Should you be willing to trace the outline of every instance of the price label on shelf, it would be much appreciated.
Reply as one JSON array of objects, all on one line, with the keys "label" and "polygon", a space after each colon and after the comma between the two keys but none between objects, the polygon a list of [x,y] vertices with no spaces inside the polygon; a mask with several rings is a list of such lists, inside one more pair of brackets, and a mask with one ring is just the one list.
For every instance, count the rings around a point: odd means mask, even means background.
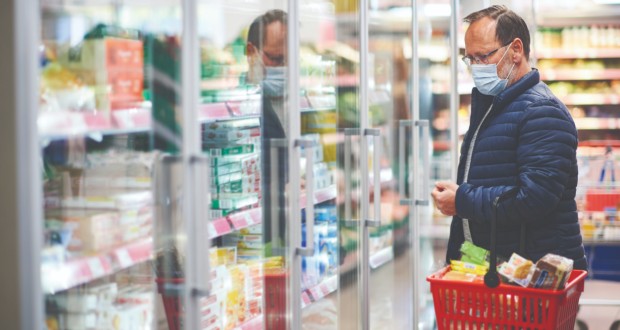
[{"label": "price label on shelf", "polygon": [[100,277],[104,275],[105,275],[105,270],[101,260],[97,257],[98,258],[89,258],[87,262],[89,267],[89,269],[93,278]]},{"label": "price label on shelf", "polygon": [[220,218],[212,221],[209,228],[210,230],[210,235],[212,238],[214,234],[219,237],[220,236],[230,233],[232,231],[228,222],[225,218]]},{"label": "price label on shelf", "polygon": [[199,115],[201,120],[211,120],[226,119],[231,117],[227,106],[223,103],[213,103],[211,104],[205,104],[201,105],[199,111]]},{"label": "price label on shelf", "polygon": [[312,302],[311,298],[310,297],[306,291],[304,291],[303,293],[302,291],[301,298],[302,308],[303,308],[311,304]]},{"label": "price label on shelf", "polygon": [[251,213],[249,212],[244,212],[243,215],[245,219],[249,226],[256,224],[256,223],[253,218]]},{"label": "price label on shelf", "polygon": [[314,301],[316,301],[324,297],[324,295],[320,287],[321,286],[316,286],[309,289],[309,290]]},{"label": "price label on shelf", "polygon": [[213,239],[219,236],[215,227],[214,223],[212,222],[211,222],[207,224],[208,228],[209,238]]},{"label": "price label on shelf", "polygon": [[234,228],[238,230],[244,228],[248,226],[248,222],[245,216],[243,215],[236,214],[236,215],[230,217],[230,220],[233,225]]},{"label": "price label on shelf", "polygon": [[117,250],[116,254],[119,264],[122,268],[126,268],[132,265],[133,261],[129,254],[129,253],[126,249],[122,248],[122,249]]}]

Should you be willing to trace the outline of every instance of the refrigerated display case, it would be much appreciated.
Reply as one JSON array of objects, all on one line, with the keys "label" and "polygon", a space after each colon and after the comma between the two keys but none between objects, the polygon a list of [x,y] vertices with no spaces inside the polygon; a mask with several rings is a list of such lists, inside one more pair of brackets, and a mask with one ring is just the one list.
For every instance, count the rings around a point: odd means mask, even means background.
[{"label": "refrigerated display case", "polygon": [[[39,49],[38,61],[27,66],[37,73],[26,77],[29,94],[38,83],[35,130],[39,168],[18,172],[27,177],[43,177],[32,189],[32,205],[44,205],[42,214],[28,219],[38,228],[25,235],[44,246],[36,251],[36,270],[42,275],[31,295],[44,294],[43,307],[32,317],[52,328],[96,327],[194,329],[362,328],[432,326],[432,322],[419,320],[430,304],[423,280],[432,267],[432,241],[418,236],[435,232],[428,201],[430,178],[448,178],[451,160],[436,174],[428,164],[433,151],[428,120],[435,111],[427,100],[438,99],[447,107],[449,94],[432,95],[434,86],[454,86],[451,72],[432,81],[420,59],[427,55],[445,66],[453,57],[433,58],[436,43],[450,50],[446,18],[426,18],[438,8],[455,12],[456,2],[434,1],[156,1],[42,1],[35,11],[41,29],[24,40]],[[248,79],[254,63],[247,44],[248,27],[256,17],[275,7],[287,11],[289,23],[279,45],[287,68],[278,73],[285,97],[266,95],[264,81]],[[279,121],[284,134],[276,134],[267,123],[269,114]],[[264,100],[277,103],[284,112],[267,114]],[[263,49],[263,63],[281,58]],[[454,143],[443,143],[448,155]]]}]

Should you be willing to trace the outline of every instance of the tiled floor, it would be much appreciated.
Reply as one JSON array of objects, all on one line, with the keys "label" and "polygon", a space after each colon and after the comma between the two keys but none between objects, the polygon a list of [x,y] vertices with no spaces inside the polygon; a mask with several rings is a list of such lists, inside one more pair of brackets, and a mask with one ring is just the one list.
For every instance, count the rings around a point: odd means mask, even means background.
[{"label": "tiled floor", "polygon": [[[589,306],[587,305],[581,306],[578,316],[578,318],[586,323],[589,329],[594,330],[605,329],[609,329],[611,324],[616,320],[620,320],[620,282],[616,282],[596,280],[586,280],[584,293],[582,294],[582,298],[587,299],[601,299],[603,304],[595,306],[593,305]],[[605,305],[606,301],[610,305]]]}]

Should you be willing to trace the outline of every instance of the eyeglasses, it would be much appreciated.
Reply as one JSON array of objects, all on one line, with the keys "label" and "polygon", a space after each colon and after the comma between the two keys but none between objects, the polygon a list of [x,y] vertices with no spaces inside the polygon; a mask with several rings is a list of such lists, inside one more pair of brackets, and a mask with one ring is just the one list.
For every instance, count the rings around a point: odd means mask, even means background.
[{"label": "eyeglasses", "polygon": [[284,55],[273,55],[261,50],[260,52],[271,62],[276,65],[284,65],[286,61],[286,59]]},{"label": "eyeglasses", "polygon": [[486,54],[485,54],[478,56],[473,56],[467,55],[462,57],[462,61],[468,66],[470,66],[473,64],[479,64],[481,63],[488,64],[488,58],[494,54],[502,48],[508,46],[513,42],[510,42]]}]

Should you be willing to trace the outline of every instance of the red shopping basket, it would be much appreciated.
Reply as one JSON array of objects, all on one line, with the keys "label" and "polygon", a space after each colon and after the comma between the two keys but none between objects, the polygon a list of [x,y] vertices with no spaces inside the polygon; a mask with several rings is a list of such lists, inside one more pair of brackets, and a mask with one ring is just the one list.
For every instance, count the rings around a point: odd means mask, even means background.
[{"label": "red shopping basket", "polygon": [[580,270],[573,270],[564,290],[549,290],[525,288],[501,283],[497,288],[489,288],[482,282],[475,283],[442,279],[443,275],[450,270],[449,266],[427,277],[433,297],[438,329],[508,329],[524,329],[553,330],[560,329],[573,330],[578,308],[579,298],[584,289],[584,283],[587,272]]},{"label": "red shopping basket", "polygon": [[[584,289],[584,283],[587,272],[573,269],[564,290],[552,290],[525,288],[501,283],[497,272],[496,241],[498,207],[502,201],[517,196],[519,189],[513,188],[499,195],[493,202],[494,216],[491,222],[491,233],[489,270],[484,278],[484,282],[470,282],[447,280],[442,279],[446,272],[450,270],[448,266],[426,278],[430,283],[434,304],[438,330],[492,329],[511,330],[515,329],[542,330],[570,330],[574,328],[580,295]],[[521,252],[525,251],[525,227],[521,226]]]},{"label": "red shopping basket", "polygon": [[285,269],[279,270],[271,270],[264,273],[264,293],[265,305],[264,309],[265,313],[265,325],[266,329],[275,330],[282,330],[286,329],[287,323],[286,306],[287,282],[288,276]]},{"label": "red shopping basket", "polygon": [[182,317],[183,313],[183,300],[184,278],[156,278],[156,280],[158,291],[161,295],[166,315],[169,330],[179,330],[183,329]]}]

